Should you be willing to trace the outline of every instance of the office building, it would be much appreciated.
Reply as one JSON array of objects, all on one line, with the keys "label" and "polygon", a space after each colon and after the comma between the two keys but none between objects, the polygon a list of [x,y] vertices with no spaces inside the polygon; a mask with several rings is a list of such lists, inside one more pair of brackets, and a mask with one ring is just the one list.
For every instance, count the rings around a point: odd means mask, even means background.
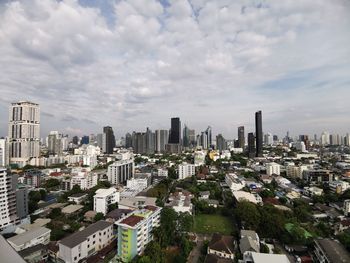
[{"label": "office building", "polygon": [[82,262],[82,260],[91,256],[109,245],[114,240],[113,225],[112,223],[101,220],[89,226],[83,230],[76,232],[69,236],[63,239],[58,243],[59,249],[59,257],[63,262],[68,263],[73,263]]},{"label": "office building", "polygon": [[240,148],[244,149],[245,145],[245,135],[244,126],[240,126],[239,128],[238,126],[238,147],[236,148]]},{"label": "office building", "polygon": [[86,135],[82,136],[81,140],[81,144],[89,144],[90,142],[90,137]]},{"label": "office building", "polygon": [[9,162],[9,153],[8,142],[6,138],[2,138],[1,140],[0,138],[0,167],[4,167],[8,166]]},{"label": "office building", "polygon": [[185,127],[183,129],[183,146],[186,148],[190,147],[189,129],[186,124]]},{"label": "office building", "polygon": [[112,154],[116,143],[114,133],[112,127],[108,126],[107,126],[103,128],[102,146],[102,149],[103,153],[108,154]]},{"label": "office building", "polygon": [[106,189],[99,189],[95,192],[94,199],[94,209],[97,213],[101,213],[105,216],[108,212],[108,207],[112,204],[114,204],[120,201],[120,194],[118,190],[117,192],[117,189],[113,187]]},{"label": "office building", "polygon": [[157,153],[161,153],[165,152],[166,146],[166,145],[168,142],[169,138],[169,134],[168,130],[156,130],[155,133],[155,141],[156,151]]},{"label": "office building", "polygon": [[123,218],[118,220],[115,224],[118,228],[117,232],[118,248],[118,256],[125,262],[129,262],[136,256],[142,254],[146,246],[149,242],[153,240],[153,235],[152,230],[160,225],[160,216],[161,208],[154,206],[144,206],[142,209],[136,210],[130,214]]},{"label": "office building", "polygon": [[255,135],[256,139],[256,157],[262,157],[263,149],[263,137],[262,120],[262,113],[263,112],[259,111],[255,113],[255,125],[256,131]]},{"label": "office building", "polygon": [[132,146],[134,153],[139,154],[146,154],[147,150],[146,134],[142,132],[133,132],[132,137]]},{"label": "office building", "polygon": [[248,157],[250,158],[254,158],[256,156],[255,141],[255,137],[253,133],[248,133]]},{"label": "office building", "polygon": [[221,152],[227,149],[227,143],[225,139],[222,134],[220,134],[216,136],[216,148]]},{"label": "office building", "polygon": [[200,146],[202,146],[202,149],[208,149],[208,137],[206,132],[205,131],[201,133],[200,140]]},{"label": "office building", "polygon": [[134,160],[133,156],[130,156],[130,157],[123,159],[115,161],[114,163],[108,166],[107,174],[108,180],[111,184],[115,185],[122,184],[126,184],[127,180],[133,177],[134,173],[135,166],[134,165]]},{"label": "office building", "polygon": [[169,144],[181,144],[181,123],[180,118],[176,117],[175,118],[171,118],[171,126],[169,138]]},{"label": "office building", "polygon": [[132,135],[129,133],[128,132],[125,136],[125,148],[127,148],[127,149],[132,147]]},{"label": "office building", "polygon": [[25,166],[30,158],[34,158],[39,157],[40,153],[40,149],[39,145],[40,141],[40,109],[38,104],[26,101],[20,101],[22,102],[12,103],[9,110],[9,130],[8,128],[9,145],[10,163],[16,164],[21,167]]}]

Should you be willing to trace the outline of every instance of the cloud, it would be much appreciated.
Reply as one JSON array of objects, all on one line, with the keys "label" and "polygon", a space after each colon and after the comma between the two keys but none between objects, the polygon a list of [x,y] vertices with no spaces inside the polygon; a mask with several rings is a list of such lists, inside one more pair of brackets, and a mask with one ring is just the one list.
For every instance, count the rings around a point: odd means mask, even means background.
[{"label": "cloud", "polygon": [[[11,101],[26,99],[40,103],[42,111],[42,136],[50,130],[60,130],[71,133],[87,134],[101,131],[104,125],[112,125],[119,136],[131,130],[142,130],[148,126],[154,128],[169,128],[171,116],[179,116],[198,131],[210,124],[216,133],[222,133],[229,138],[236,136],[236,127],[245,123],[247,131],[253,130],[254,112],[259,109],[263,110],[264,130],[280,134],[288,130],[297,133],[319,133],[324,129],[345,133],[347,128],[344,124],[350,112],[346,99],[349,95],[350,47],[349,17],[350,5],[346,0],[327,1],[297,0],[274,1],[186,0],[159,1],[143,0],[99,1],[92,5],[90,1],[64,0],[29,0],[25,1],[3,1],[0,5],[0,107],[6,109]],[[0,112],[0,135],[6,135],[7,110]]]}]

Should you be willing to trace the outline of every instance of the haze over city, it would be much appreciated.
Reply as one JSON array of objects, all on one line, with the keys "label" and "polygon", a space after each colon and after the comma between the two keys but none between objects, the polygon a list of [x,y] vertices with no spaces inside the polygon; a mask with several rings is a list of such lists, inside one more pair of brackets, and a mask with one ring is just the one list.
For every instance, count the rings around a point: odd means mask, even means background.
[{"label": "haze over city", "polygon": [[11,102],[28,99],[41,105],[41,133],[44,137],[51,129],[74,135],[80,135],[100,132],[103,126],[111,125],[119,137],[132,130],[169,128],[169,117],[178,116],[191,127],[199,131],[211,125],[215,134],[221,133],[228,138],[233,138],[238,126],[244,125],[247,131],[254,130],[254,112],[261,109],[264,113],[264,131],[282,135],[288,130],[293,134],[319,134],[324,130],[345,134],[349,129],[349,123],[350,45],[350,2],[344,0],[326,1],[299,0],[287,1],[152,1],[114,1],[78,1],[0,1],[0,136],[7,136],[8,108]]}]

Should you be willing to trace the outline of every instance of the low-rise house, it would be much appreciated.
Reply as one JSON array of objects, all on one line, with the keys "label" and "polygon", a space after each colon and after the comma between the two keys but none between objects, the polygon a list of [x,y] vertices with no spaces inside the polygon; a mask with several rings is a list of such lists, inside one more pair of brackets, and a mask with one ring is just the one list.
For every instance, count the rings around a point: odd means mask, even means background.
[{"label": "low-rise house", "polygon": [[208,201],[207,199],[208,206],[210,206],[216,208],[219,206],[219,201],[211,199],[209,199]]},{"label": "low-rise house", "polygon": [[25,249],[39,244],[43,244],[45,245],[49,243],[51,230],[47,228],[43,227],[37,227],[39,228],[32,229],[28,231],[18,235],[12,237],[6,240],[10,243],[10,244],[16,251],[20,251]]},{"label": "low-rise house", "polygon": [[177,191],[169,196],[168,200],[170,201],[164,205],[170,207],[171,207],[177,212],[187,212],[190,214],[192,214],[193,209],[193,205],[191,202],[191,198],[192,200],[193,196],[190,192],[186,191]]},{"label": "low-rise house", "polygon": [[260,242],[258,234],[254,231],[250,230],[241,230],[240,235],[240,242],[239,247],[242,254],[243,254],[247,251],[258,252],[260,252]]},{"label": "low-rise house", "polygon": [[113,222],[117,221],[122,218],[124,217],[133,211],[134,210],[128,209],[114,209],[106,215],[106,220],[109,221]]},{"label": "low-rise house", "polygon": [[63,239],[58,243],[59,247],[59,258],[68,263],[76,263],[83,259],[88,257],[99,251],[110,244],[114,239],[113,224],[106,221],[101,220],[89,226],[83,230],[76,232],[69,236]]},{"label": "low-rise house", "polygon": [[312,186],[314,187],[304,187],[303,192],[306,196],[311,196],[309,197],[316,196],[321,196],[323,193],[323,189],[322,189],[318,187]]},{"label": "low-rise house", "polygon": [[237,176],[237,175],[233,173],[229,173],[225,175],[225,181],[226,183],[232,191],[238,191],[244,188],[245,186],[245,181]]},{"label": "low-rise house", "polygon": [[134,210],[139,208],[140,207],[147,205],[155,206],[157,198],[152,197],[140,196],[137,196],[133,197],[121,198],[118,204],[118,208],[123,209],[129,209]]},{"label": "low-rise house", "polygon": [[80,211],[84,206],[80,205],[74,205],[72,204],[62,208],[62,210],[61,210],[63,214],[69,215],[74,214]]},{"label": "low-rise house", "polygon": [[290,263],[290,262],[287,256],[283,254],[269,254],[246,251],[243,255],[243,260],[239,262],[244,263]]},{"label": "low-rise house", "polygon": [[199,192],[199,199],[202,200],[208,200],[210,195],[210,191],[201,191],[203,192]]},{"label": "low-rise house", "polygon": [[348,251],[337,241],[331,239],[325,238],[327,239],[316,239],[314,242],[314,253],[317,260],[317,262],[350,262],[350,255]]},{"label": "low-rise house", "polygon": [[80,204],[87,198],[87,194],[83,193],[76,193],[78,194],[74,194],[68,197],[68,201],[70,202],[74,202],[74,203],[79,205]]},{"label": "low-rise house", "polygon": [[42,244],[38,244],[38,245],[33,246],[20,251],[19,250],[19,255],[28,263],[47,262],[49,257],[47,246]]},{"label": "low-rise house", "polygon": [[236,202],[246,201],[251,202],[255,204],[258,204],[262,202],[262,201],[261,197],[257,194],[255,194],[255,195],[248,192],[242,191],[234,191],[233,193],[234,199],[235,197]]},{"label": "low-rise house", "polygon": [[211,240],[208,245],[208,250],[207,248],[208,255],[214,255],[221,258],[234,260],[235,250],[235,241],[233,236],[227,236],[215,233],[214,233]]}]

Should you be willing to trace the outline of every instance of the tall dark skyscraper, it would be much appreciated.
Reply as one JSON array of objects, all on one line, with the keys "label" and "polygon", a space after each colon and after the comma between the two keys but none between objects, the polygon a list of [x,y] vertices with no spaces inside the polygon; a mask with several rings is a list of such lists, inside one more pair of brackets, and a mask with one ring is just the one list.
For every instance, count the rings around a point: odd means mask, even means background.
[{"label": "tall dark skyscraper", "polygon": [[239,128],[238,126],[238,148],[243,148],[244,150],[245,142],[245,137],[244,126],[240,126]]},{"label": "tall dark skyscraper", "polygon": [[255,137],[253,133],[248,133],[248,157],[250,158],[254,158],[256,154],[255,145]]},{"label": "tall dark skyscraper", "polygon": [[108,126],[107,126],[103,128],[103,143],[102,148],[103,152],[107,154],[111,154],[113,153],[113,149],[115,146],[115,138],[114,133],[112,127]]},{"label": "tall dark skyscraper", "polygon": [[261,157],[262,155],[263,136],[262,123],[262,113],[263,112],[259,111],[255,113],[255,122],[256,134],[255,132],[256,140],[256,157]]},{"label": "tall dark skyscraper", "polygon": [[169,144],[180,144],[181,142],[181,123],[180,118],[176,117],[177,118],[171,118],[171,126],[169,138]]}]

